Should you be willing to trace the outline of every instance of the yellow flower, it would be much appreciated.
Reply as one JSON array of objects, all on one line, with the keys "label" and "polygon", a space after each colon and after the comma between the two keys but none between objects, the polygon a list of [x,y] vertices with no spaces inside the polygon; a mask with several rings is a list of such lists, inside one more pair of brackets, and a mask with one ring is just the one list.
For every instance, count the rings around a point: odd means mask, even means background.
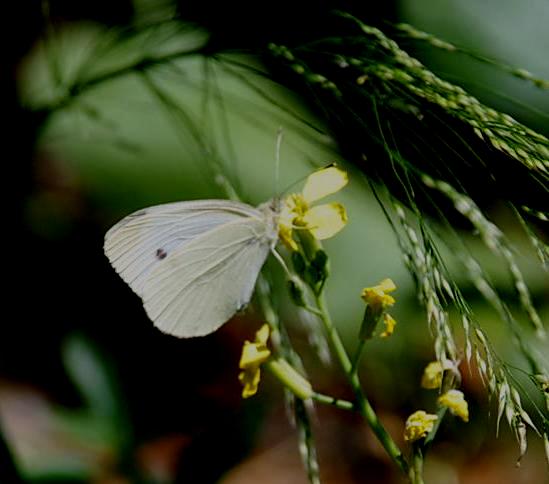
[{"label": "yellow flower", "polygon": [[395,304],[395,299],[387,293],[393,292],[396,288],[396,286],[392,280],[387,277],[376,286],[364,288],[361,295],[362,299],[370,306],[374,309],[381,311]]},{"label": "yellow flower", "polygon": [[362,339],[367,339],[371,338],[380,320],[383,320],[386,329],[379,335],[383,338],[390,336],[393,332],[396,325],[395,319],[390,314],[386,313],[386,309],[395,304],[395,299],[387,293],[395,291],[397,287],[391,279],[386,278],[377,285],[372,287],[367,287],[362,290],[361,297],[367,304],[364,315],[359,337]]},{"label": "yellow flower", "polygon": [[244,386],[242,394],[243,399],[253,396],[257,391],[261,375],[260,368],[261,364],[269,359],[271,352],[267,347],[267,343],[270,333],[269,325],[265,324],[256,332],[256,337],[254,342],[245,341],[242,351],[239,366],[242,371],[239,373],[239,379]]},{"label": "yellow flower", "polygon": [[425,368],[422,377],[421,382],[421,386],[426,389],[437,389],[441,387],[443,375],[444,370],[442,365],[439,361],[435,361],[429,363]]},{"label": "yellow flower", "polygon": [[287,197],[279,219],[279,236],[281,240],[289,249],[294,251],[298,249],[296,242],[292,239],[292,230],[296,227],[301,227],[307,230],[318,240],[322,240],[332,237],[344,227],[347,221],[347,216],[344,206],[339,203],[324,204],[311,207],[312,203],[342,189],[348,182],[347,173],[333,166],[315,172],[308,177],[303,190],[301,194],[292,194]]},{"label": "yellow flower", "polygon": [[289,250],[294,251],[298,251],[298,245],[294,240],[292,236],[292,230],[291,225],[287,225],[279,222],[279,230],[278,234],[280,239]]},{"label": "yellow flower", "polygon": [[451,412],[451,413],[460,417],[463,421],[468,422],[469,419],[468,404],[464,397],[464,395],[461,391],[454,389],[448,391],[439,397],[438,400],[439,405],[447,407]]},{"label": "yellow flower", "polygon": [[388,337],[393,334],[396,323],[395,319],[390,315],[386,313],[386,314],[383,315],[383,321],[385,325],[385,329],[380,335],[380,337],[384,338]]},{"label": "yellow flower", "polygon": [[409,442],[413,442],[422,438],[426,437],[428,433],[432,430],[434,424],[438,418],[437,415],[429,414],[422,410],[418,410],[409,416],[405,424],[404,439]]}]

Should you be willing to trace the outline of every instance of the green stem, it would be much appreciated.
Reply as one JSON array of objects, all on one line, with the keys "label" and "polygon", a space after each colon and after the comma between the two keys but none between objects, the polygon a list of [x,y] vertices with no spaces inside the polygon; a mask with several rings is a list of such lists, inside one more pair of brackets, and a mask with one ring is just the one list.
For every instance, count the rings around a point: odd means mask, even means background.
[{"label": "green stem", "polygon": [[[271,328],[271,340],[276,351],[298,369],[304,372],[303,365],[299,356],[293,349],[287,335],[271,302],[269,284],[263,275],[260,274],[256,288],[256,293],[265,319]],[[286,394],[293,403],[296,426],[297,426],[302,460],[307,472],[308,479],[310,484],[320,484],[319,469],[316,450],[311,428],[310,420],[303,402],[300,398],[294,398],[295,392],[292,394],[290,388],[285,386]],[[307,398],[312,398],[312,395],[302,395]],[[269,368],[272,370],[272,364]]]},{"label": "green stem", "polygon": [[282,383],[284,387],[290,391],[301,400],[305,400],[312,398],[313,392],[311,385],[307,379],[298,372],[284,359],[273,359],[265,364],[265,367],[270,370],[273,375]]},{"label": "green stem", "polygon": [[409,473],[411,484],[424,484],[423,477],[423,453],[421,447],[418,445],[414,444],[413,447],[412,462],[412,466]]},{"label": "green stem", "polygon": [[437,413],[438,418],[435,422],[432,429],[429,433],[425,439],[423,443],[423,450],[426,452],[431,443],[434,439],[442,421],[446,413],[447,409],[446,407],[440,407]]},{"label": "green stem", "polygon": [[322,312],[317,309],[308,305],[304,305],[306,306],[301,306],[302,308],[303,309],[315,315],[320,318],[322,317]]},{"label": "green stem", "polygon": [[359,363],[362,356],[363,350],[365,346],[366,340],[365,338],[361,338],[359,341],[359,345],[358,346],[352,362],[351,374],[357,374],[358,370]]},{"label": "green stem", "polygon": [[383,446],[390,457],[404,474],[408,474],[408,464],[399,448],[381,423],[377,415],[362,390],[360,382],[357,374],[353,372],[353,366],[340,337],[332,321],[327,308],[324,295],[322,294],[315,298],[317,306],[320,311],[320,318],[324,326],[325,330],[334,350],[335,354],[341,365],[355,394],[358,410],[365,419],[380,442]]},{"label": "green stem", "polygon": [[355,405],[351,402],[333,397],[328,395],[325,395],[320,393],[314,392],[311,398],[315,401],[323,404],[330,405],[343,410],[356,410]]}]

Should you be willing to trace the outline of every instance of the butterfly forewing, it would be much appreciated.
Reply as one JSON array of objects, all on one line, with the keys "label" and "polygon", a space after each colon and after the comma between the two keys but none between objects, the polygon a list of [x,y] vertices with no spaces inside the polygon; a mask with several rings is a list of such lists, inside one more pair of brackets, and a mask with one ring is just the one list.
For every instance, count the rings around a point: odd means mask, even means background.
[{"label": "butterfly forewing", "polygon": [[197,237],[224,224],[247,217],[261,218],[261,213],[256,209],[243,203],[221,200],[203,200],[199,201],[178,202],[160,205],[137,211],[123,219],[106,233],[104,249],[110,262],[123,279],[138,295],[142,296],[144,284],[154,267],[170,257],[172,253]]},{"label": "butterfly forewing", "polygon": [[251,217],[226,223],[204,233],[177,249],[160,264],[156,265],[148,275],[143,288],[143,302],[148,315],[161,330],[170,334],[181,337],[199,336],[211,333],[232,317],[234,313],[249,302],[260,270],[271,248],[275,241],[270,220],[266,220],[262,213],[262,217]]}]

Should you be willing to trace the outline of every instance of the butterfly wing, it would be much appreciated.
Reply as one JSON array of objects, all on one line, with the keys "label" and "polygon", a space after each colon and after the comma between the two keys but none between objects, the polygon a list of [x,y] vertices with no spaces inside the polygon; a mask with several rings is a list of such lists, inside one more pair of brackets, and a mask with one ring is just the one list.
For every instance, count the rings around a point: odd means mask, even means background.
[{"label": "butterfly wing", "polygon": [[142,296],[144,285],[153,268],[168,257],[172,253],[197,237],[223,224],[247,217],[262,217],[258,210],[246,204],[224,200],[199,200],[164,204],[140,210],[127,216],[111,228],[105,236],[104,251],[113,267],[137,295]]},{"label": "butterfly wing", "polygon": [[242,307],[250,301],[256,280],[274,242],[273,237],[264,218],[249,217],[242,220],[237,220],[227,223],[207,232],[175,250],[170,256],[151,270],[143,289],[143,301],[146,312],[158,328],[167,333],[180,337],[190,337],[206,335],[214,331],[227,321]]}]

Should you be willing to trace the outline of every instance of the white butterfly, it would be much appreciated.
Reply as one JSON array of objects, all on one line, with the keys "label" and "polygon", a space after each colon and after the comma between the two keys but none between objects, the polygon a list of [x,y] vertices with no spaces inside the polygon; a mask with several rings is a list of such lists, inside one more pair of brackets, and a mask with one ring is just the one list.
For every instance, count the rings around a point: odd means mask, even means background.
[{"label": "white butterfly", "polygon": [[110,229],[105,236],[104,251],[110,262],[122,278],[142,300],[148,316],[160,330],[178,337],[202,336],[215,331],[250,301],[258,275],[269,253],[277,243],[280,202],[274,199],[255,208],[243,203],[225,200],[186,201],[160,205],[140,210],[124,218]]}]

